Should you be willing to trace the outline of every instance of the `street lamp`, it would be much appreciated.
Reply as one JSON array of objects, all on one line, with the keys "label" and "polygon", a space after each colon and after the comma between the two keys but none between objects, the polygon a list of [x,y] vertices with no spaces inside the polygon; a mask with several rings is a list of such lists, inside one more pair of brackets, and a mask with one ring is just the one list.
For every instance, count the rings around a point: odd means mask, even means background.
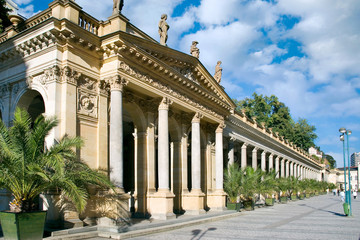
[{"label": "street lamp", "polygon": [[[351,196],[351,187],[350,168],[350,164],[349,145],[349,135],[351,135],[351,130],[347,130],[344,128],[340,128],[339,130],[340,134],[341,132],[340,139],[343,143],[343,149],[344,167],[344,178],[345,188],[346,198],[345,202],[349,205],[349,214],[347,215],[351,216],[352,215]],[[347,192],[346,179],[346,170],[345,151],[345,136],[343,135],[346,135],[347,146],[348,164],[348,177],[349,189]]]}]

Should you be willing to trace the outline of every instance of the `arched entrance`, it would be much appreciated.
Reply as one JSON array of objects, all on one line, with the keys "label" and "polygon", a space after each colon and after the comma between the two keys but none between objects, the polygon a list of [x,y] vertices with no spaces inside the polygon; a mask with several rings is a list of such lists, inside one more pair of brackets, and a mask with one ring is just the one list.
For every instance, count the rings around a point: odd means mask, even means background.
[{"label": "arched entrance", "polygon": [[29,114],[33,122],[39,115],[45,113],[45,106],[43,98],[40,93],[34,90],[27,90],[21,97],[16,106],[26,110]]}]

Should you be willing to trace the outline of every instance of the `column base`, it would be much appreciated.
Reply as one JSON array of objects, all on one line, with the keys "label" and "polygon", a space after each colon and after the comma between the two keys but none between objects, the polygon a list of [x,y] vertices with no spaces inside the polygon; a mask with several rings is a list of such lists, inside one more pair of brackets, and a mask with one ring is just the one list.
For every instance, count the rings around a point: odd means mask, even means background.
[{"label": "column base", "polygon": [[82,213],[82,218],[86,217],[87,224],[91,225],[95,223],[98,225],[110,225],[115,226],[124,222],[128,221],[130,218],[129,203],[130,195],[119,189],[116,189],[116,191],[99,191],[96,195],[92,195],[88,201],[88,203],[84,213]]},{"label": "column base", "polygon": [[163,220],[173,219],[177,216],[173,213],[173,202],[175,195],[167,189],[159,189],[157,193],[149,194],[148,199],[149,203],[149,207],[148,209],[151,216],[151,218]]},{"label": "column base", "polygon": [[210,211],[222,211],[226,210],[226,193],[222,190],[216,190],[207,194],[207,204],[210,209]]},{"label": "column base", "polygon": [[205,213],[204,206],[204,202],[205,194],[199,189],[195,189],[190,192],[185,194],[184,193],[182,198],[183,204],[183,209],[185,210],[185,214],[190,215],[198,215],[203,214]]}]

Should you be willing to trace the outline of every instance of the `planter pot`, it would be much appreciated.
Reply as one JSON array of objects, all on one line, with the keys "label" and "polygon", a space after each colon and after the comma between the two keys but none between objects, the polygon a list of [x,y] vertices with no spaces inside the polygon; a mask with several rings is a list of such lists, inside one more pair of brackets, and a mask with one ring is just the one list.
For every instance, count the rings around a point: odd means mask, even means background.
[{"label": "planter pot", "polygon": [[306,198],[310,198],[310,194],[308,193],[306,193]]},{"label": "planter pot", "polygon": [[317,192],[316,191],[315,196],[319,196],[319,193]]},{"label": "planter pot", "polygon": [[43,235],[46,216],[47,211],[37,211],[35,212],[26,212],[22,213],[6,212],[0,212],[0,217],[1,225],[4,237],[4,239],[15,240],[39,240],[43,239]]},{"label": "planter pot", "polygon": [[293,200],[294,201],[298,199],[296,195],[291,195],[291,200]]},{"label": "planter pot", "polygon": [[265,205],[269,206],[273,206],[275,202],[275,199],[273,198],[266,198],[265,201]]},{"label": "planter pot", "polygon": [[280,202],[283,203],[287,203],[287,199],[289,199],[285,196],[286,197],[280,197]]},{"label": "planter pot", "polygon": [[241,203],[235,203],[227,202],[227,209],[229,210],[233,210],[240,211],[241,205]]},{"label": "planter pot", "polygon": [[243,206],[246,211],[250,211],[254,210],[254,201],[250,200],[246,201],[243,201]]},{"label": "planter pot", "polygon": [[299,197],[300,200],[303,200],[305,198],[304,194],[300,194]]}]

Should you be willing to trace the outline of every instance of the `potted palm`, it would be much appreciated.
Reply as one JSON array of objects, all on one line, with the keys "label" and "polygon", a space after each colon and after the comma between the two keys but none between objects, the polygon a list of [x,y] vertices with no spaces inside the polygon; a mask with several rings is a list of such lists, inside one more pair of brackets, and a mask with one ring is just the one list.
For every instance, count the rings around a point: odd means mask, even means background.
[{"label": "potted palm", "polygon": [[260,185],[260,192],[265,198],[265,205],[269,206],[273,206],[275,202],[275,197],[274,199],[273,195],[275,191],[276,183],[276,174],[275,170],[273,170],[264,174],[263,179]]},{"label": "potted palm", "polygon": [[291,176],[287,179],[289,179],[289,186],[290,196],[292,201],[297,200],[297,195],[300,189],[299,182],[298,178],[294,177],[295,176]]},{"label": "potted palm", "polygon": [[238,200],[239,196],[241,177],[242,173],[237,164],[233,164],[228,166],[228,167],[229,168],[224,170],[224,190],[227,194],[227,209],[230,210],[234,210],[239,211],[241,206],[241,204]]},{"label": "potted palm", "polygon": [[252,167],[245,167],[247,168],[243,169],[242,176],[240,184],[240,193],[241,193],[240,197],[243,203],[244,209],[247,210],[254,210],[255,200],[255,196],[259,191],[259,187],[263,173],[262,173],[261,169],[254,170]]},{"label": "potted palm", "polygon": [[287,203],[288,195],[289,186],[289,182],[287,178],[279,178],[277,182],[277,189],[279,193],[280,198],[280,202],[283,203]]},{"label": "potted palm", "polygon": [[39,116],[33,123],[27,111],[17,108],[14,115],[13,126],[8,128],[0,120],[0,187],[7,190],[12,193],[13,200],[9,204],[11,210],[0,212],[0,219],[5,239],[42,239],[44,226],[46,215],[46,211],[40,211],[37,202],[39,194],[48,191],[59,191],[71,201],[79,212],[83,212],[89,196],[88,191],[88,187],[93,186],[104,188],[112,188],[113,186],[105,175],[97,171],[91,169],[82,161],[78,158],[74,150],[81,147],[83,142],[79,137],[72,138],[65,136],[50,147],[45,147],[45,139],[51,130],[58,125],[58,120],[54,117],[45,119],[43,116]]}]

